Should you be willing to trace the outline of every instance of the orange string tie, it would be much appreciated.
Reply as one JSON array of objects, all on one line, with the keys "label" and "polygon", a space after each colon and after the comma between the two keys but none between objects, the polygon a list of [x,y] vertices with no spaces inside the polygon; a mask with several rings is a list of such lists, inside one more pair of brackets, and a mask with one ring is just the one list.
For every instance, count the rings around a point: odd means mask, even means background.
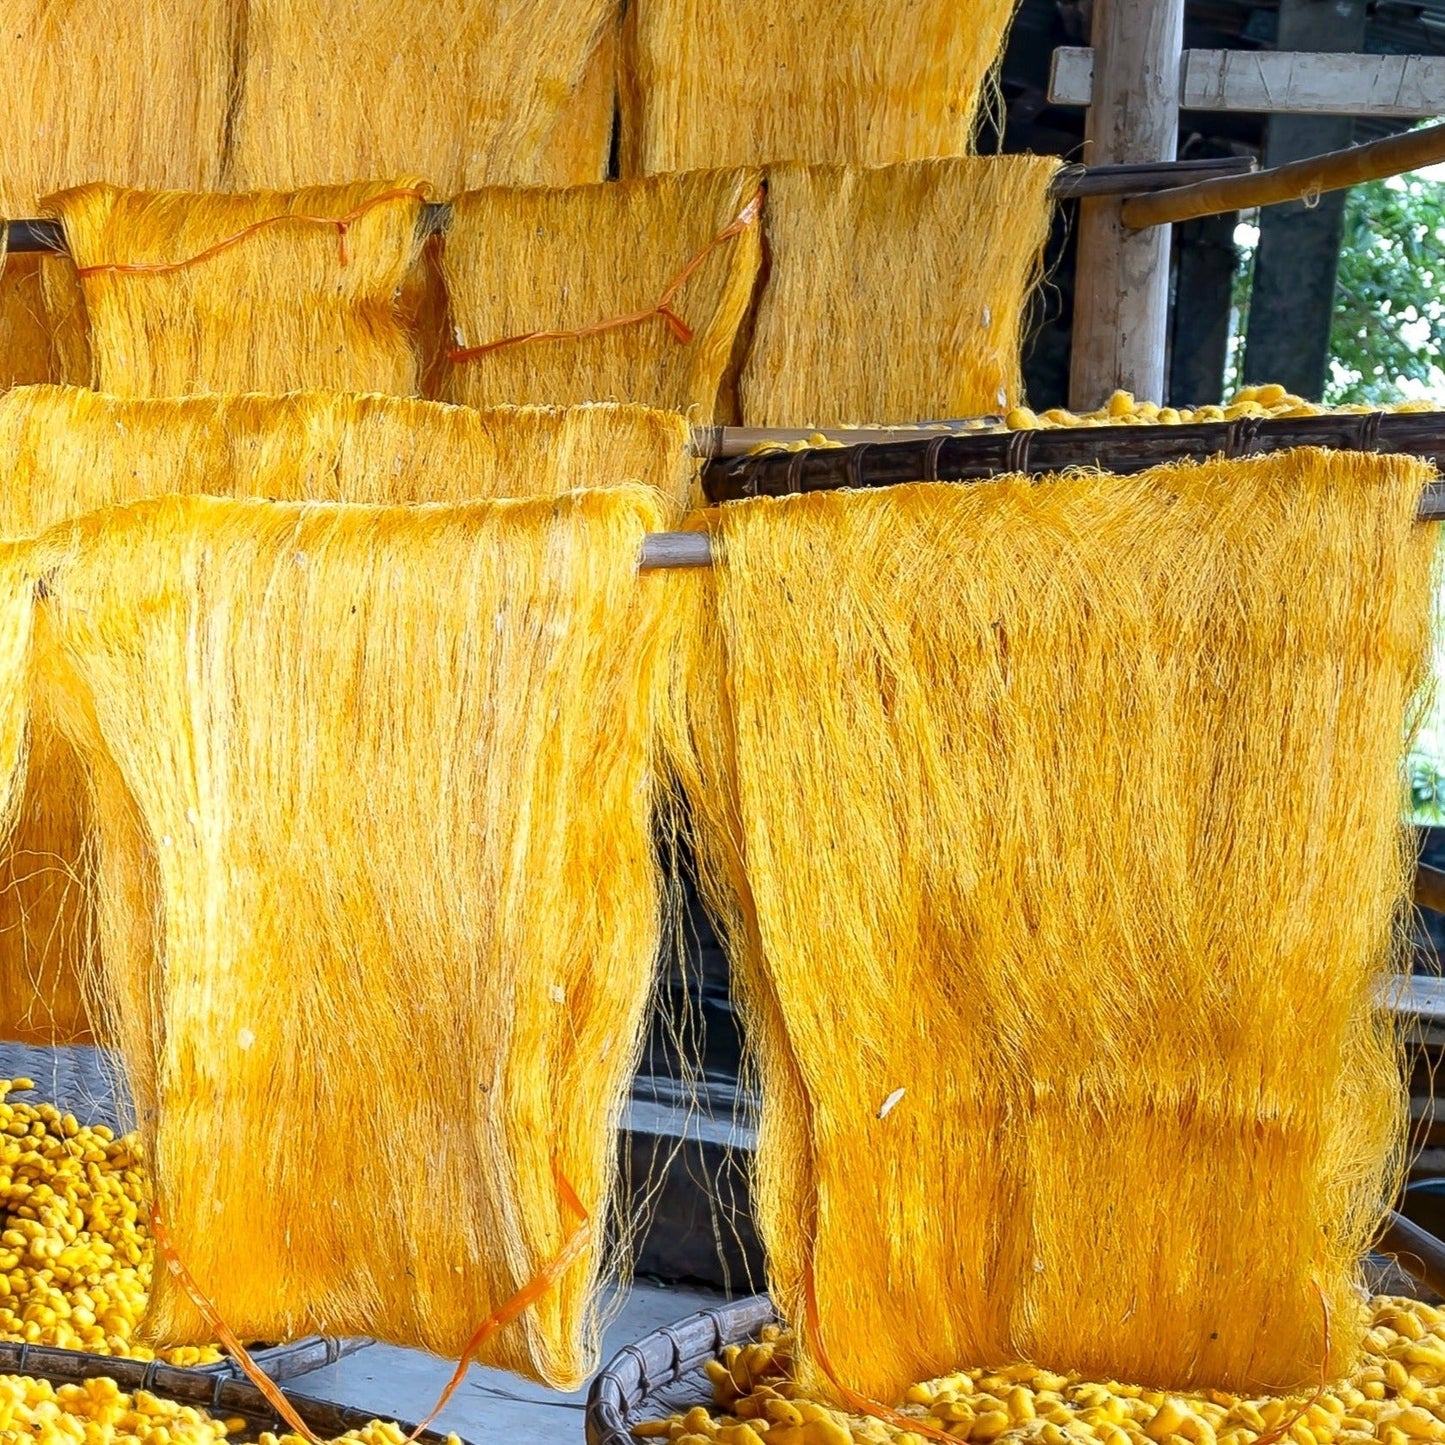
[{"label": "orange string tie", "polygon": [[854,1412],[872,1417],[900,1431],[909,1431],[946,1445],[959,1445],[959,1438],[864,1396],[842,1383],[833,1366],[822,1337],[813,1266],[809,1261],[804,1279],[806,1323],[808,1345],[819,1367],[829,1382]]},{"label": "orange string tie", "polygon": [[576,1216],[578,1223],[557,1254],[545,1265],[510,1299],[481,1322],[469,1340],[450,1379],[430,1412],[414,1429],[406,1442],[410,1445],[436,1420],[462,1383],[474,1358],[491,1335],[516,1319],[551,1289],[562,1275],[580,1256],[592,1237],[591,1220],[570,1183],[554,1162],[554,1174],[565,1208]]},{"label": "orange string tie", "polygon": [[375,207],[394,200],[405,199],[425,200],[425,193],[418,189],[400,189],[377,194],[342,217],[325,217],[306,214],[284,213],[260,219],[203,251],[178,261],[149,263],[98,263],[76,269],[80,278],[100,273],[152,275],[176,272],[208,261],[265,228],[286,223],[332,227],[337,230],[339,262],[343,268],[350,265],[349,231],[354,224]]},{"label": "orange string tie", "polygon": [[661,318],[679,344],[687,344],[694,338],[694,330],[672,304],[680,291],[715,250],[757,222],[761,214],[764,200],[764,189],[760,185],[735,218],[692,257],[668,285],[656,303],[648,308],[594,322],[574,330],[547,330],[515,335],[473,347],[455,348],[448,352],[448,359],[454,364],[470,362],[503,348],[533,341],[573,341]]},{"label": "orange string tie", "polygon": [[220,1315],[212,1301],[200,1288],[176,1252],[157,1205],[151,1205],[150,1222],[152,1235],[168,1267],[221,1343],[231,1354],[243,1371],[285,1423],[312,1445],[321,1445],[319,1438],[301,1418],[292,1404],[279,1387],[254,1360]]},{"label": "orange string tie", "polygon": [[1320,1402],[1328,1387],[1328,1373],[1332,1347],[1331,1313],[1325,1293],[1318,1281],[1314,1279],[1313,1284],[1319,1297],[1323,1318],[1323,1352],[1318,1386],[1309,1399],[1304,1402],[1296,1412],[1271,1431],[1256,1439],[1255,1445],[1275,1445],[1290,1433],[1296,1425],[1302,1421],[1312,1407]]}]

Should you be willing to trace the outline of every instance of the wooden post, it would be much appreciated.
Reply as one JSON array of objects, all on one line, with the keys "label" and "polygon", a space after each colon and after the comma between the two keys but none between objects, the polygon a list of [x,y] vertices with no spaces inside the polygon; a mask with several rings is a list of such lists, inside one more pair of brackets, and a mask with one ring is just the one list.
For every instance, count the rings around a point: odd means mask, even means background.
[{"label": "wooden post", "polygon": [[[1118,387],[1155,401],[1164,399],[1168,309],[1170,237],[1167,227],[1132,233],[1121,224],[1119,202],[1102,199],[1082,202],[1075,290],[1070,401],[1075,410],[1093,409]],[[1095,56],[1095,89],[1088,119],[1088,162],[1093,165],[1171,161],[1176,157],[1185,0],[1093,0],[1092,40]]]}]

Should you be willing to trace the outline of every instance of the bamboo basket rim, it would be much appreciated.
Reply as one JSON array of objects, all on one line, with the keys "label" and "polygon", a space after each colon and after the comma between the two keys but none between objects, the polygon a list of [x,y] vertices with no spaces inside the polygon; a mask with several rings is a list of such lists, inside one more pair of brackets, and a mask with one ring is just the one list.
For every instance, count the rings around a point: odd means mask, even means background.
[{"label": "bamboo basket rim", "polygon": [[659,1391],[677,1383],[716,1357],[726,1345],[750,1341],[763,1327],[779,1320],[770,1299],[765,1295],[756,1295],[695,1313],[674,1324],[664,1326],[621,1348],[594,1378],[588,1394],[585,1416],[587,1445],[637,1445],[628,1429],[640,1410]]},{"label": "bamboo basket rim", "polygon": [[[242,1416],[255,1431],[270,1430],[280,1433],[289,1429],[256,1388],[244,1379],[151,1361],[99,1356],[35,1345],[0,1342],[0,1375],[18,1375],[47,1380],[54,1384],[74,1384],[97,1378],[110,1378],[128,1395],[140,1390],[223,1417]],[[286,1396],[304,1422],[325,1438],[378,1421],[392,1419],[385,1412],[369,1411],[284,1390]],[[448,1434],[429,1429],[416,1437],[429,1445],[444,1445]],[[414,1427],[404,1421],[394,1422],[409,1436]]]}]

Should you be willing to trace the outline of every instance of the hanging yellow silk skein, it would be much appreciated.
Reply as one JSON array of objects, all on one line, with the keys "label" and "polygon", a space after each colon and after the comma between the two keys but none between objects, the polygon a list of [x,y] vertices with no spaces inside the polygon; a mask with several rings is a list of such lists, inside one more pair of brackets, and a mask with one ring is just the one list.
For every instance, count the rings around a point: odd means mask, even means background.
[{"label": "hanging yellow silk skein", "polygon": [[712,422],[759,272],[762,198],[758,171],[737,170],[560,189],[484,189],[457,198],[442,260],[456,331],[449,395],[472,406],[533,402],[627,401],[687,412],[694,423]]},{"label": "hanging yellow silk skein", "polygon": [[[596,1353],[592,1316],[620,1110],[636,1057],[660,932],[661,904],[651,838],[652,745],[665,589],[636,571],[641,539],[666,518],[655,493],[627,486],[534,501],[400,508],[167,498],[100,515],[66,529],[67,555],[48,575],[43,676],[57,712],[94,771],[104,985],[138,1102],[160,1210],[180,1258],[241,1338],[361,1333],[457,1356],[479,1321],[584,1242],[582,1252],[521,1318],[486,1342],[483,1359],[561,1385],[576,1385]],[[147,1319],[157,1338],[201,1338],[209,1328],[174,1280],[159,1270]]]},{"label": "hanging yellow silk skein", "polygon": [[[146,188],[208,189],[218,184],[237,7],[233,0],[190,0],[182,23],[163,6],[131,6],[118,25],[116,7],[107,0],[20,0],[6,9],[7,81],[0,96],[0,217],[34,217],[42,198],[61,187],[105,180]],[[0,270],[0,387],[59,378],[38,278],[43,267],[58,310],[69,311],[76,300],[74,266],[68,259],[12,256]]]},{"label": "hanging yellow silk skein", "polygon": [[637,0],[627,12],[621,144],[624,176],[781,161],[875,165],[970,153],[985,82],[998,56],[1017,0],[985,0],[967,5],[935,0],[888,8],[850,2],[821,9],[802,0],[760,7],[723,0]]},{"label": "hanging yellow silk skein", "polygon": [[419,361],[410,329],[395,300],[418,257],[423,187],[406,179],[281,193],[218,195],[126,192],[107,185],[88,186],[49,198],[46,209],[60,218],[81,279],[89,331],[88,355],[73,348],[63,359],[64,379],[121,396],[171,396],[202,392],[286,391],[313,388],[415,394],[419,385]]},{"label": "hanging yellow silk skein", "polygon": [[740,389],[744,423],[757,426],[818,426],[941,420],[1006,411],[1021,395],[1022,330],[1027,299],[1037,275],[1052,213],[1049,185],[1061,162],[1052,157],[1002,156],[924,162],[876,169],[782,166],[769,169],[765,231],[771,264]]},{"label": "hanging yellow silk skein", "polygon": [[[488,412],[406,399],[328,393],[126,401],[80,389],[41,386],[0,395],[0,536],[26,537],[73,516],[147,496],[200,491],[222,495],[383,503],[562,494],[584,483],[642,483],[681,505],[694,482],[684,419],[639,407],[503,408]],[[42,711],[33,718],[31,758],[18,820],[0,852],[0,1037],[44,1043],[85,1041],[94,1036],[83,985],[94,952],[93,863],[82,846],[89,810],[86,780]]]},{"label": "hanging yellow silk skein", "polygon": [[1396,1038],[1374,1007],[1413,865],[1401,823],[1403,723],[1426,670],[1434,532],[1413,522],[1428,468],[1418,460],[1305,451],[1244,462],[1160,468],[1138,477],[1081,476],[826,494],[724,506],[713,521],[721,559],[711,580],[678,579],[706,620],[706,589],[716,589],[714,625],[678,611],[678,661],[692,710],[672,734],[714,900],[725,922],[764,1084],[759,1203],[774,1295],[807,1342],[807,1378],[893,1404],[911,1383],[961,1367],[1014,1362],[1164,1388],[1301,1388],[1348,1369],[1362,1337],[1355,1269],[1398,1179],[1404,1100]]},{"label": "hanging yellow silk skein", "polygon": [[445,195],[487,184],[572,183],[594,179],[599,154],[604,166],[612,129],[612,67],[597,54],[617,16],[616,0],[574,0],[566,6],[536,0],[500,5],[481,0],[447,0],[415,9],[372,0],[337,5],[321,0],[247,0],[245,57],[225,183],[237,189],[346,183],[365,175],[423,174]]}]

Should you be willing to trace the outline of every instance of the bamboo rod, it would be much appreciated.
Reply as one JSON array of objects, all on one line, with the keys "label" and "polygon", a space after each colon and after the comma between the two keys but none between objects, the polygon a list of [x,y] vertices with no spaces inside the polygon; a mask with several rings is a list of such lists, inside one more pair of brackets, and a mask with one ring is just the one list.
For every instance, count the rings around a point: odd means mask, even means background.
[{"label": "bamboo rod", "polygon": [[[1253,169],[1255,163],[1252,157],[1226,157],[1158,164],[1087,167],[1072,164],[1059,172],[1052,185],[1052,195],[1059,200],[1088,197],[1146,195],[1160,190],[1179,189],[1184,182],[1239,175]],[[8,221],[8,251],[16,253],[43,253],[68,254],[61,222],[45,218],[21,218]],[[451,222],[451,206],[443,202],[425,206],[420,229],[426,235],[444,233]]]},{"label": "bamboo rod", "polygon": [[1121,213],[1125,226],[1137,230],[1236,210],[1283,203],[1403,173],[1445,161],[1445,123],[1443,123],[1247,175],[1213,179],[1124,201]]},{"label": "bamboo rod", "polygon": [[904,426],[811,428],[712,426],[693,429],[690,442],[692,454],[699,457],[732,459],[747,456],[758,448],[772,446],[792,446],[818,437],[825,443],[846,447],[868,444],[889,444],[908,441],[929,441],[940,435],[956,435],[1004,430],[1004,416],[994,414]]},{"label": "bamboo rod", "polygon": [[851,487],[870,488],[917,481],[971,481],[1011,472],[1041,475],[1082,466],[1127,475],[1164,463],[1261,454],[1303,446],[1445,457],[1445,412],[1352,414],[1336,412],[1301,418],[1238,419],[1234,421],[1173,426],[1066,427],[1024,431],[982,431],[885,444],[771,453],[708,462],[703,472],[704,493],[710,502]]},{"label": "bamboo rod", "polygon": [[1390,1211],[1376,1250],[1394,1258],[1401,1268],[1414,1279],[1428,1286],[1438,1294],[1445,1294],[1445,1243],[1395,1211]]},{"label": "bamboo rod", "polygon": [[[1185,426],[1064,428],[1034,431],[945,433],[918,440],[715,459],[704,468],[704,493],[710,503],[846,488],[875,488],[920,481],[970,482],[1010,473],[1045,475],[1085,466],[1126,476],[1163,463],[1256,455],[1302,446],[1445,456],[1445,412],[1392,414],[1329,413],[1305,418],[1250,420]],[[644,570],[705,567],[713,562],[710,540],[704,532],[652,534],[645,540],[639,566]],[[1421,522],[1445,522],[1445,480],[1427,486],[1418,514]]]},{"label": "bamboo rod", "polygon": [[1414,899],[1417,905],[1445,915],[1445,872],[1421,862],[1417,867]]},{"label": "bamboo rod", "polygon": [[[710,534],[703,532],[666,532],[648,534],[644,538],[639,561],[639,571],[682,570],[711,567],[715,559]],[[1445,483],[1435,483],[1427,488],[1418,513],[1420,523],[1445,522]],[[1438,884],[1430,878],[1425,879],[1416,898],[1423,905],[1445,913],[1445,875],[1433,870],[1424,870],[1440,880]],[[953,479],[963,481],[977,478]]]}]

